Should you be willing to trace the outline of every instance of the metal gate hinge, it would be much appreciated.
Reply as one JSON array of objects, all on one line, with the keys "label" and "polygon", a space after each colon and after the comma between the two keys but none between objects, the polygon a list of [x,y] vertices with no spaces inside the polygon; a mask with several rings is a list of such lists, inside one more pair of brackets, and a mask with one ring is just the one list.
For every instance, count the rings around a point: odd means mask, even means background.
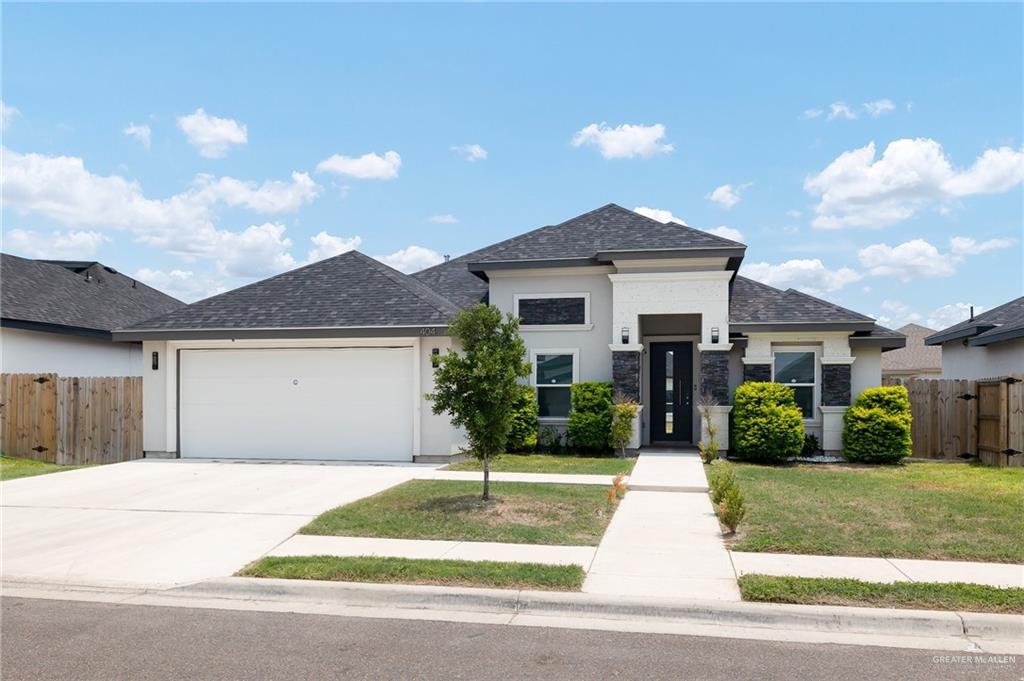
[{"label": "metal gate hinge", "polygon": [[39,384],[43,384],[50,381],[50,379],[44,376],[42,376],[32,380],[35,382]]},{"label": "metal gate hinge", "polygon": [[979,398],[975,395],[967,393],[960,395],[957,396],[958,399],[962,399],[966,401],[969,401],[973,399],[977,399]]},{"label": "metal gate hinge", "polygon": [[1003,450],[1000,452],[1004,454],[1007,456],[1013,456],[1021,453],[1021,451],[1019,450],[1014,449],[1010,448],[1008,448]]},{"label": "metal gate hinge", "polygon": [[41,453],[49,450],[47,447],[40,445],[35,446],[31,449],[36,452]]}]

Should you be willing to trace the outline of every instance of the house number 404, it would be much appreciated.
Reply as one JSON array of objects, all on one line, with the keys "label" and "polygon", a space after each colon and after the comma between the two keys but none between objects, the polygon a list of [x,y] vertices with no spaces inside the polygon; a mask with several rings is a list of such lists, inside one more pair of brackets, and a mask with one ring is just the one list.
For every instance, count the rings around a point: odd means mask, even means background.
[{"label": "house number 404", "polygon": [[435,336],[437,333],[437,329],[434,327],[421,327],[421,336]]}]

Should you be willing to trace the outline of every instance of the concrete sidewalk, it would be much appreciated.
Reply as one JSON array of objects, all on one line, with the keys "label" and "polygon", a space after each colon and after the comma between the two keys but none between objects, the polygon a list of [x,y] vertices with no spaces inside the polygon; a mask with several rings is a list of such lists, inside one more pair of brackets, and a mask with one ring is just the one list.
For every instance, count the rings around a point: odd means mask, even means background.
[{"label": "concrete sidewalk", "polygon": [[[515,482],[611,486],[614,475],[571,474],[523,473],[511,472],[496,472],[492,471],[489,478],[493,482]],[[482,471],[453,471],[443,470],[439,469],[419,469],[412,475],[416,479],[435,479],[469,481],[482,483]]]},{"label": "concrete sidewalk", "polygon": [[752,574],[822,578],[847,578],[879,583],[910,582],[933,582],[937,583],[960,582],[986,585],[1003,588],[1011,587],[1024,588],[1024,565],[905,559],[731,552],[731,557],[737,575]]},{"label": "concrete sidewalk", "polygon": [[586,546],[558,546],[485,542],[397,539],[383,538],[295,535],[270,551],[267,556],[308,556],[319,555],[342,556],[377,556],[419,559],[433,559],[538,563],[556,565],[580,565],[585,569],[589,567],[596,552],[596,547]]},{"label": "concrete sidewalk", "polygon": [[696,450],[680,449],[643,449],[628,481],[628,489],[640,491],[685,492],[706,492],[708,488],[707,479],[703,469],[703,465]]}]

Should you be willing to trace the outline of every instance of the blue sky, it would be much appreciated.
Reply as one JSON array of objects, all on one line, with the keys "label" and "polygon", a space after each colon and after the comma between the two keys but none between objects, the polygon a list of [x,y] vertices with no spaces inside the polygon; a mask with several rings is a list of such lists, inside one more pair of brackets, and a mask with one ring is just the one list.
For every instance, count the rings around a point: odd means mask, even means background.
[{"label": "blue sky", "polygon": [[3,9],[3,250],[28,256],[97,259],[190,301],[354,246],[407,271],[609,203],[656,209],[696,227],[741,235],[748,248],[743,273],[783,288],[795,286],[898,325],[910,320],[943,325],[956,321],[969,304],[985,309],[1022,294],[1023,152],[1022,5],[302,5],[5,5]]}]

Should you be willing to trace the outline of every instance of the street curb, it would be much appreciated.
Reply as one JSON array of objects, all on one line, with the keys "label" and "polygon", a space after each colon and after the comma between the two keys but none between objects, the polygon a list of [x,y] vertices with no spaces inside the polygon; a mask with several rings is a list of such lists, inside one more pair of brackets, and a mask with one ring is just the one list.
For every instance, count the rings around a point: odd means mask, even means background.
[{"label": "street curb", "polygon": [[842,633],[930,637],[956,637],[975,636],[991,640],[1021,640],[1024,629],[1024,617],[1012,615],[831,606],[819,606],[720,601],[685,601],[669,599],[645,599],[589,594],[431,586],[309,581],[233,577],[216,579],[168,590],[161,593],[197,597],[273,601],[327,602],[338,605],[448,610],[611,619],[642,619],[681,623]]}]

